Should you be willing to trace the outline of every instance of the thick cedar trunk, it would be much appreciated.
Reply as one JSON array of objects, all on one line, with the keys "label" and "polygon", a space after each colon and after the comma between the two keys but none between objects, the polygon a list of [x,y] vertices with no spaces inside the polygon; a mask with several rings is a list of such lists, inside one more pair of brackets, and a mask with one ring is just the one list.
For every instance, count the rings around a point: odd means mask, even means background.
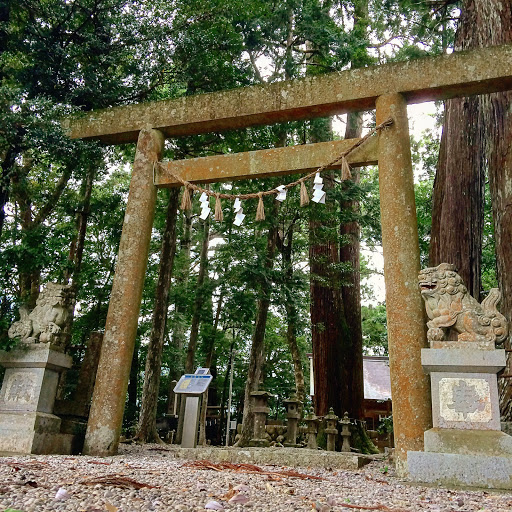
[{"label": "thick cedar trunk", "polygon": [[[498,282],[502,293],[501,312],[512,322],[512,153],[512,91],[506,92],[481,96],[483,114],[482,116],[483,128],[488,137],[485,149],[489,168],[489,177],[493,211]],[[464,15],[468,25],[478,32],[479,46],[486,46],[512,43],[512,8],[509,2],[473,0],[466,7]],[[507,378],[499,380],[500,398],[500,406],[503,420],[512,422],[512,378]],[[505,375],[512,375],[512,357],[509,351]],[[510,336],[506,347],[510,349]]]},{"label": "thick cedar trunk", "polygon": [[[242,447],[247,445],[253,434],[254,418],[250,396],[251,392],[258,390],[262,374],[262,369],[265,356],[265,347],[264,340],[272,287],[272,283],[266,279],[261,281],[260,292],[260,298],[258,302],[254,333],[252,338],[247,379],[245,387],[243,417],[241,438],[237,441],[237,445]],[[268,270],[272,269],[274,264],[278,233],[277,222],[269,228],[267,243],[266,260],[265,265]],[[274,200],[273,210],[271,218],[276,220],[278,209],[278,202]]]},{"label": "thick cedar trunk", "polygon": [[156,289],[151,332],[145,366],[142,400],[136,436],[140,442],[160,442],[156,427],[157,406],[160,381],[162,354],[163,349],[167,318],[168,299],[176,248],[176,226],[179,192],[179,187],[170,190],[166,218],[166,222],[161,246],[159,271]]},{"label": "thick cedar trunk", "polygon": [[[350,390],[350,394],[353,405],[352,410],[353,417],[362,419],[364,394],[362,321],[361,313],[360,276],[360,226],[356,218],[340,225],[340,233],[345,239],[340,248],[340,262],[350,262],[352,268],[351,272],[344,275],[341,291],[345,318],[350,335],[350,344],[343,355],[343,379],[347,380]],[[347,126],[345,134],[346,139],[361,137],[363,121],[361,113],[349,113],[347,119]],[[350,217],[357,215],[360,204],[356,201],[345,201],[341,206]],[[353,182],[359,183],[359,168],[352,168]],[[344,187],[351,187],[350,183]]]},{"label": "thick cedar trunk", "polygon": [[[349,335],[344,317],[339,275],[335,265],[339,262],[339,247],[335,236],[325,232],[334,228],[333,222],[318,221],[314,218],[326,214],[319,209],[328,207],[328,203],[310,208],[310,247],[309,251],[310,269],[311,322],[315,396],[314,401],[315,413],[320,416],[326,415],[331,406],[339,417],[346,411],[352,413],[350,392],[345,375],[343,355],[348,349]],[[328,188],[329,180],[324,180],[324,189]]]},{"label": "thick cedar trunk", "polygon": [[[445,116],[437,171],[434,186],[431,240],[430,251],[430,265],[435,266],[443,262],[454,264],[471,294],[478,300],[480,299],[481,280],[481,260],[483,225],[485,170],[485,146],[488,135],[483,122],[484,110],[481,96],[465,98],[456,98],[445,102]],[[487,45],[488,41],[484,41],[488,34],[488,16],[481,16],[487,8],[488,4],[497,2],[486,0],[467,0],[463,3],[455,44],[456,51]]]}]

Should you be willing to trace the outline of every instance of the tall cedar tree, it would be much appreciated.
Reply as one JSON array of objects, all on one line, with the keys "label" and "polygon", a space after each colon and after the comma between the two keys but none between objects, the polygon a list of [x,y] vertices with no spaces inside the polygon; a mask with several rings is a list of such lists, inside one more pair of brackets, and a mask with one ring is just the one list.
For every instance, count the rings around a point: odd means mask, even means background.
[{"label": "tall cedar tree", "polygon": [[[510,149],[512,142],[512,92],[498,93],[447,101],[438,175],[435,182],[431,254],[431,265],[444,261],[455,263],[474,297],[480,299],[480,266],[482,237],[485,169],[487,164],[490,185],[495,235],[498,280],[503,296],[501,309],[510,322],[512,318],[512,213],[510,207],[512,200],[512,156]],[[510,3],[496,0],[465,0],[462,4],[455,49],[460,50],[512,43],[512,7]],[[512,420],[512,381],[503,378],[500,382],[500,401],[502,417],[508,421]],[[510,374],[511,357],[509,352],[507,373]]]},{"label": "tall cedar tree", "polygon": [[[485,144],[489,137],[482,122],[483,108],[482,98],[477,96],[466,98],[456,98],[445,102],[445,113],[438,165],[434,186],[430,256],[430,265],[435,266],[443,262],[454,264],[471,294],[479,301],[481,285],[481,262],[484,204],[485,166]],[[458,51],[484,45],[478,25],[478,17],[473,17],[476,5],[490,4],[489,0],[466,0],[463,5],[455,40],[454,50]],[[487,31],[487,22],[482,19],[480,29]]]}]

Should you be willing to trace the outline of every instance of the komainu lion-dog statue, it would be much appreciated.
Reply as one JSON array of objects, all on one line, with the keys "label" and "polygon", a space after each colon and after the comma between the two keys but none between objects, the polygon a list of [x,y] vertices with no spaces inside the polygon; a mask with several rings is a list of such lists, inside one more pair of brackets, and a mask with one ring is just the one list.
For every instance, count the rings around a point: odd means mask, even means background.
[{"label": "komainu lion-dog statue", "polygon": [[482,349],[495,349],[495,343],[501,343],[506,339],[508,332],[508,326],[506,318],[497,310],[497,305],[501,298],[501,292],[496,288],[491,289],[487,297],[479,304],[468,292],[454,266],[447,263],[443,263],[436,267],[423,269],[419,275],[419,284],[429,320],[427,324],[427,337],[432,348],[453,347],[459,347],[468,342],[474,342]]},{"label": "komainu lion-dog statue", "polygon": [[37,299],[35,308],[31,311],[23,306],[19,308],[20,320],[13,323],[7,332],[10,339],[18,339],[23,343],[46,343],[59,347],[65,344],[67,333],[65,331],[69,317],[72,313],[73,303],[73,293],[70,285],[63,285],[52,283],[48,283],[40,293]]}]

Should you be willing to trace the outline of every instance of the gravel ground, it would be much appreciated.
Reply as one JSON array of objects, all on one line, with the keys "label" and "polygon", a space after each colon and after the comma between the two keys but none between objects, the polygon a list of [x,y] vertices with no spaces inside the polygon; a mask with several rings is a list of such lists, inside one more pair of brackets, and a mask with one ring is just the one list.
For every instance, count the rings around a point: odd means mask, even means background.
[{"label": "gravel ground", "polygon": [[[108,458],[61,456],[24,456],[0,458],[0,511],[11,509],[23,511],[107,511],[198,511],[202,510],[259,511],[314,511],[329,512],[359,510],[456,512],[469,511],[512,511],[512,493],[441,489],[410,484],[396,477],[385,461],[376,461],[357,471],[349,471],[303,468],[262,467],[263,472],[259,474],[228,470],[202,470],[184,466],[187,462],[156,445],[134,446],[121,446],[119,455]],[[294,471],[316,478],[306,479],[274,474],[286,471]],[[137,483],[150,486],[136,489]],[[95,479],[111,478],[100,483]]]}]

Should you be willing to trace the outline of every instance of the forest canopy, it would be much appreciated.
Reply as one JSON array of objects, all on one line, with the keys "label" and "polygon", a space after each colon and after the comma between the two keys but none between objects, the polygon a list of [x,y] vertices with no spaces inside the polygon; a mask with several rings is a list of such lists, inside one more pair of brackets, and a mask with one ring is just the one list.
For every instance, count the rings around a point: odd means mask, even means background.
[{"label": "forest canopy", "polygon": [[[102,108],[230,89],[510,42],[512,24],[496,0],[435,1],[381,0],[243,0],[130,0],[0,0],[0,341],[5,349],[13,344],[6,335],[22,304],[32,309],[44,282],[71,284],[77,296],[67,349],[78,369],[92,332],[104,329],[136,145],[109,146],[67,138],[60,123],[62,117]],[[241,421],[250,384],[272,392],[271,415],[283,417],[283,400],[295,393],[309,410],[309,354],[317,344],[338,340],[342,389],[331,399],[338,415],[348,409],[353,417],[361,418],[362,355],[387,355],[386,306],[373,295],[371,276],[383,271],[373,268],[369,254],[382,246],[377,168],[352,169],[353,180],[346,184],[327,172],[325,181],[326,204],[300,207],[300,190],[291,190],[283,204],[265,198],[266,220],[256,223],[257,200],[244,203],[244,224],[236,227],[232,207],[224,207],[224,221],[202,220],[197,195],[191,198],[193,209],[181,212],[179,188],[159,191],[124,419],[126,431],[148,441],[156,436],[154,417],[169,413],[171,382],[200,365],[209,367],[214,377],[208,403],[225,408],[230,371],[233,366],[233,414]],[[504,213],[512,170],[510,158],[502,175],[498,173],[505,145],[510,143],[510,93],[500,93],[491,100],[485,96],[436,104],[435,127],[412,139],[418,226],[422,266],[433,265],[449,259],[458,266],[476,299],[498,284],[507,293],[511,291],[510,223]],[[341,117],[287,123],[166,140],[164,159],[173,160],[359,137],[375,126],[374,112],[360,112]],[[211,184],[211,191],[238,194],[256,193],[297,179],[292,176]],[[453,141],[463,118],[465,107],[474,118],[484,118],[486,131],[474,129],[469,141]],[[479,23],[479,11],[500,11],[491,38]],[[61,392],[64,398],[72,391],[77,372],[70,371]],[[511,319],[512,299],[507,298],[501,310]],[[455,171],[467,160],[458,185],[453,185]],[[463,240],[473,243],[462,255],[460,249]]]}]

